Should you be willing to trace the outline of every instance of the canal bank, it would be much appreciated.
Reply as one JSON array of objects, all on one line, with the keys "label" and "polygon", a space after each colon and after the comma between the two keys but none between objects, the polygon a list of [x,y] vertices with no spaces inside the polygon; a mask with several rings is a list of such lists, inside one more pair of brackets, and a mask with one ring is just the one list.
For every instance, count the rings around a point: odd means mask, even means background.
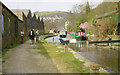
[{"label": "canal bank", "polygon": [[52,60],[56,66],[57,68],[60,72],[61,73],[90,73],[89,68],[85,66],[84,67],[84,62],[82,61],[80,61],[74,57],[72,53],[68,52],[64,52],[64,46],[59,44],[60,43],[46,43],[46,41],[45,40],[41,42],[41,41],[40,39],[39,43],[35,48],[37,51],[38,49],[38,54],[40,54],[48,58],[48,59],[52,59]]},{"label": "canal bank", "polygon": [[[118,48],[116,45],[114,48],[114,45],[112,49],[108,46],[98,46],[92,45],[86,46],[86,44],[85,43],[81,43],[78,41],[77,43],[69,44],[69,47],[79,55],[87,59],[96,64],[100,64],[99,65],[106,70],[111,73],[117,73],[118,71],[118,54],[119,56],[118,52],[119,54],[118,49]],[[54,40],[55,42],[60,43],[59,40],[59,36],[55,36],[54,38],[57,40]],[[49,37],[51,38],[44,39],[48,42],[51,43],[52,41],[51,40],[53,37]]]},{"label": "canal bank", "polygon": [[[85,62],[84,65],[90,69],[92,69],[91,66],[91,65],[95,65],[97,63],[92,62],[86,58],[75,51],[73,49],[69,48],[69,50],[74,56],[74,57],[80,61]],[[100,74],[101,73],[109,73],[109,72],[101,67],[99,69]]]},{"label": "canal bank", "polygon": [[[73,48],[68,47],[68,52],[72,53],[72,54],[78,61],[83,62],[85,63],[83,65],[87,67],[88,69],[89,67],[89,70],[93,69],[91,67],[91,65],[96,65],[96,63],[92,62],[83,56],[78,53],[72,49]],[[101,67],[99,69],[99,73],[109,73],[109,72]],[[57,48],[63,48],[63,50],[65,46],[61,45],[62,44],[57,44]],[[90,71],[90,72],[91,72],[92,71]]]},{"label": "canal bank", "polygon": [[87,46],[84,44],[77,43],[75,44],[69,44],[70,49],[71,48],[80,55],[81,55],[87,59],[95,63],[95,64],[99,64],[100,66],[106,70],[111,73],[118,73],[118,68],[119,62],[118,64],[118,59],[119,53],[118,55],[119,51],[118,53],[118,48],[114,49],[114,50],[108,47],[100,46],[95,46],[91,45]]},{"label": "canal bank", "polygon": [[[72,49],[70,48],[68,48],[68,52],[65,52],[64,49],[64,45],[62,45],[58,43],[46,43],[45,41],[43,42],[42,43],[40,39],[39,45],[35,48],[37,49],[41,49],[41,51],[39,52],[37,52],[49,58],[50,59],[54,60],[53,61],[56,65],[56,66],[61,73],[90,73],[90,65],[92,64],[96,64],[92,62],[91,62],[87,59],[76,52]],[[100,73],[108,73],[107,71],[100,67]],[[53,38],[51,37],[50,37],[51,39]]]}]

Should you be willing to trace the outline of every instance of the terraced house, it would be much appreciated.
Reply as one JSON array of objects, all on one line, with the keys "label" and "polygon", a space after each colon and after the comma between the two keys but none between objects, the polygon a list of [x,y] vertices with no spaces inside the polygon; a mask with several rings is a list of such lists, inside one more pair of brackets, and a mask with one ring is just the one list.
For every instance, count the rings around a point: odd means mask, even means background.
[{"label": "terraced house", "polygon": [[32,17],[30,9],[29,12],[26,16],[24,13],[25,12],[19,12],[19,14],[17,14],[14,12],[13,12],[9,9],[1,2],[0,3],[0,20],[1,34],[2,32],[1,36],[2,36],[0,39],[1,44],[1,48],[3,48],[3,49],[8,47],[15,42],[17,42],[20,38],[20,32],[23,31],[25,32],[25,35],[23,36],[27,37],[28,35],[29,30],[33,27],[35,29],[37,29],[41,32],[39,33],[44,33],[44,24],[43,20],[40,20],[39,16],[37,19],[35,13],[33,17]]}]

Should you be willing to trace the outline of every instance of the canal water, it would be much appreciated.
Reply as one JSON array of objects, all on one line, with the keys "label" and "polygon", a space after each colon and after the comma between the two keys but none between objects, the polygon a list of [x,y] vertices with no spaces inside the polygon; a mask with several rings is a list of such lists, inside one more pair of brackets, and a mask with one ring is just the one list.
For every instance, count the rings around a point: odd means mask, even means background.
[{"label": "canal water", "polygon": [[[81,43],[81,41],[77,41],[77,43],[75,43],[69,44],[70,49],[71,48],[81,55],[93,62],[100,65],[101,67],[112,73],[117,73],[118,71],[118,50],[113,50],[109,48],[103,47],[105,46],[100,47],[96,47],[92,45],[86,46],[86,42],[82,41]],[[55,41],[53,42],[57,42],[60,43],[59,38],[59,34],[58,36],[54,36]],[[49,37],[51,38],[47,38],[46,41],[48,42],[52,42],[52,38],[54,37]],[[66,38],[72,39],[72,38],[68,33],[68,37]]]},{"label": "canal water", "polygon": [[[60,43],[60,42],[59,38],[60,40],[59,34],[58,36],[54,36],[54,42],[56,43]],[[45,39],[47,42],[52,43],[53,41],[53,37],[52,37]],[[72,39],[72,36],[69,34],[68,33],[66,38],[68,39]]]}]

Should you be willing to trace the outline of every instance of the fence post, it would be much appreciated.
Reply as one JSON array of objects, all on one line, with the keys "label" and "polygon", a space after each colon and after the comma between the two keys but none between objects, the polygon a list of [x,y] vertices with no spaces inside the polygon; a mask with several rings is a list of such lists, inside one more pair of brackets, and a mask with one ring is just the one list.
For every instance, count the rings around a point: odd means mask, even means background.
[{"label": "fence post", "polygon": [[112,43],[109,43],[109,47],[112,48]]},{"label": "fence post", "polygon": [[64,46],[64,52],[68,52],[68,45],[66,43]]},{"label": "fence post", "polygon": [[54,38],[53,36],[52,42],[54,43]]},{"label": "fence post", "polygon": [[89,42],[89,41],[86,41],[86,45],[88,48]]}]

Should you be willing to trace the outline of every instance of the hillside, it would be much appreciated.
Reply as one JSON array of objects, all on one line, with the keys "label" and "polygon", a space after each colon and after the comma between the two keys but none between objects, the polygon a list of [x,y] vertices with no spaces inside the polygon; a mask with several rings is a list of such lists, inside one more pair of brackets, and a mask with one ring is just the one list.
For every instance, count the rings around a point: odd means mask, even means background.
[{"label": "hillside", "polygon": [[47,15],[52,14],[61,13],[61,11],[45,11],[41,12],[37,11],[33,13],[37,14],[35,15]]},{"label": "hillside", "polygon": [[105,13],[111,12],[116,10],[117,8],[117,3],[115,2],[104,2],[100,4],[95,8],[90,12],[92,12],[96,15],[103,15]]},{"label": "hillside", "polygon": [[37,16],[44,17],[55,17],[57,15],[59,17],[66,17],[67,16],[67,12],[58,11],[54,11],[48,12],[50,11],[38,12],[39,11],[33,13],[37,15]]},{"label": "hillside", "polygon": [[[63,29],[65,24],[68,13],[67,12],[57,11],[53,11],[49,12],[49,11],[42,12],[36,11],[38,12],[34,12],[33,14],[37,14],[36,15],[41,17],[44,18],[50,17],[55,18],[56,18],[54,21],[54,25],[55,23],[54,27],[53,25],[49,25],[51,24],[46,21],[44,21],[45,23],[45,28],[48,30],[49,30],[49,27],[51,30],[51,26],[53,30],[54,29]],[[62,18],[60,19],[56,19],[58,18]],[[48,28],[48,29],[47,29],[47,28]]]}]

